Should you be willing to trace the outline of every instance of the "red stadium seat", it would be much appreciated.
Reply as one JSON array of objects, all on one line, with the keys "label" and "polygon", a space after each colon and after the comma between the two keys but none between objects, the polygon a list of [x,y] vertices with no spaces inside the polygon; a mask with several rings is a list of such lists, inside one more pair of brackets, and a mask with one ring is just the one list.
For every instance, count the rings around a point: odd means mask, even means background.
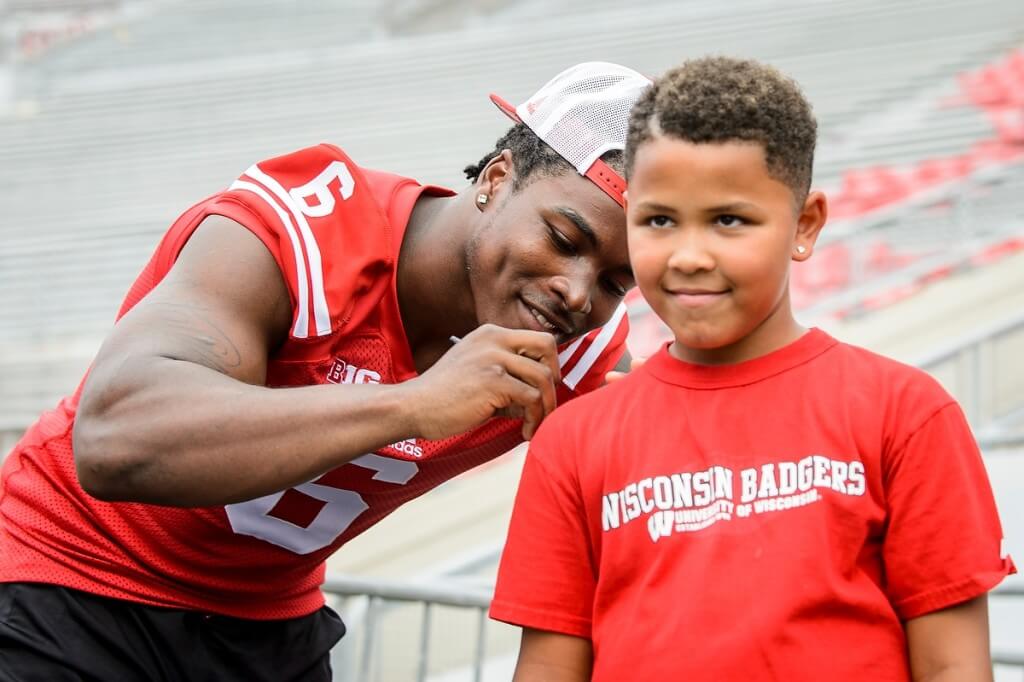
[{"label": "red stadium seat", "polygon": [[920,162],[911,175],[916,190],[925,189],[929,187],[965,177],[974,169],[975,161],[970,155],[962,155],[944,158],[928,159]]}]

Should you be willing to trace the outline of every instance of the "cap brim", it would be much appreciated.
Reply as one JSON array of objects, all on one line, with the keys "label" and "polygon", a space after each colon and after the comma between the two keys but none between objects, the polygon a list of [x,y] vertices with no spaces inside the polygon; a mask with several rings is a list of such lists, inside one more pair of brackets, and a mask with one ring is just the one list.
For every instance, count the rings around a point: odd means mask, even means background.
[{"label": "cap brim", "polygon": [[522,122],[514,107],[508,101],[493,93],[489,95],[490,100],[504,113],[511,119],[517,123],[521,123]]}]

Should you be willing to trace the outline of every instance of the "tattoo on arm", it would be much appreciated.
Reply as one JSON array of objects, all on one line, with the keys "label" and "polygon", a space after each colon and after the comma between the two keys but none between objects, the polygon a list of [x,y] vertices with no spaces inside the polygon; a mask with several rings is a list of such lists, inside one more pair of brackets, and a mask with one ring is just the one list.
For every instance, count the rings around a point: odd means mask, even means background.
[{"label": "tattoo on arm", "polygon": [[241,365],[241,353],[231,339],[206,314],[208,310],[192,305],[162,302],[155,302],[150,304],[159,307],[167,333],[173,336],[180,350],[173,355],[168,355],[171,359],[191,361],[222,373],[227,373]]}]

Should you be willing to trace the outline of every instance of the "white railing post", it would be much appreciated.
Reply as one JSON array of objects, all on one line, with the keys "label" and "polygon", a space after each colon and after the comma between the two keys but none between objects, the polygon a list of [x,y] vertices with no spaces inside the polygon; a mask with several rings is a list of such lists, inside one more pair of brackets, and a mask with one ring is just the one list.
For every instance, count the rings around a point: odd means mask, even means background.
[{"label": "white railing post", "polygon": [[956,355],[956,380],[955,393],[968,420],[976,429],[980,427],[977,420],[978,412],[978,385],[976,380],[978,375],[978,356],[976,343],[957,350]]},{"label": "white railing post", "polygon": [[422,624],[420,642],[420,653],[417,677],[417,682],[425,682],[427,676],[429,665],[429,655],[432,602],[424,602],[423,607]]},{"label": "white railing post", "polygon": [[486,608],[480,608],[479,612],[477,636],[477,646],[474,654],[473,673],[473,682],[481,682],[482,678],[483,664],[485,655],[486,641],[486,626],[488,618],[488,612]]},{"label": "white railing post", "polygon": [[377,613],[379,608],[380,598],[375,596],[370,596],[366,616],[364,623],[364,632],[363,649],[359,667],[360,671],[359,679],[365,682],[369,682],[369,674],[372,667],[373,649],[376,632],[377,622]]}]

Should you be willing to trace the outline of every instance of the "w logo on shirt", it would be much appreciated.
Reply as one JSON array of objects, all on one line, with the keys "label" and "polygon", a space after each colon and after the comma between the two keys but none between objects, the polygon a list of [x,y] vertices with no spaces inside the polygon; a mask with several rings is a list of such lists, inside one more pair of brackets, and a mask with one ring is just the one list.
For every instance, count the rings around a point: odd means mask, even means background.
[{"label": "w logo on shirt", "polygon": [[381,381],[381,375],[375,371],[358,367],[339,358],[335,358],[334,362],[328,371],[326,377],[327,382],[338,384],[379,384]]}]

